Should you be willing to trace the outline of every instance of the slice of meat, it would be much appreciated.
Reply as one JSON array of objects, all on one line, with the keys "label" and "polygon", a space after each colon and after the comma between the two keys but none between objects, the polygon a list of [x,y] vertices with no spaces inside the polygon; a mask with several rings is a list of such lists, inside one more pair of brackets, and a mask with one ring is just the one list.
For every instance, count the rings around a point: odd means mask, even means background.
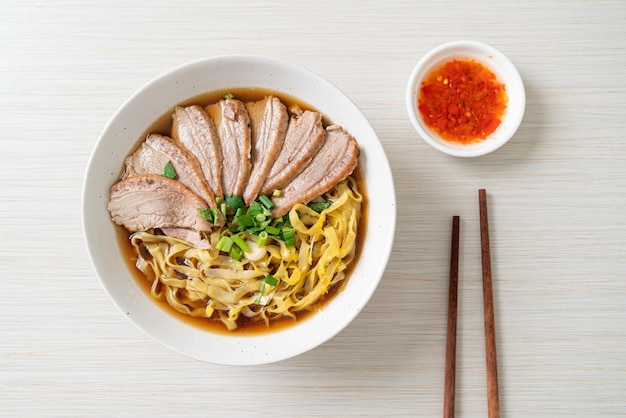
[{"label": "slice of meat", "polygon": [[203,237],[201,233],[198,231],[191,229],[176,227],[164,227],[160,229],[165,235],[185,241],[191,244],[196,248],[201,249],[210,249],[211,247],[209,240]]},{"label": "slice of meat", "polygon": [[220,144],[216,129],[212,119],[210,118],[202,107],[193,104],[192,106],[184,107],[177,106],[173,115],[172,137],[180,142],[188,150],[195,156],[198,161],[204,177],[214,196],[223,196],[221,175],[222,171],[222,156]]},{"label": "slice of meat", "polygon": [[323,145],[307,167],[293,180],[284,188],[281,196],[272,198],[275,206],[272,212],[273,217],[279,217],[284,215],[295,205],[299,203],[306,203],[326,192],[353,172],[358,163],[359,151],[358,146],[353,137],[346,132],[339,126],[328,126],[326,139]]},{"label": "slice of meat", "polygon": [[207,106],[205,110],[214,121],[220,142],[220,146],[222,153],[222,185],[224,194],[242,196],[245,187],[249,178],[251,166],[250,162],[251,144],[250,119],[243,102],[233,99],[224,99],[215,104]]},{"label": "slice of meat", "polygon": [[110,199],[108,203],[108,209],[114,222],[133,232],[146,231],[152,228],[185,228],[197,231],[208,231],[212,230],[212,224],[203,219],[197,210],[206,206],[204,201],[180,182],[155,174],[144,174],[129,177],[114,184],[110,189]]},{"label": "slice of meat", "polygon": [[260,190],[261,194],[270,194],[276,189],[280,189],[286,185],[300,173],[310,162],[313,157],[318,151],[324,142],[325,134],[320,114],[309,110],[303,112],[299,111],[294,113],[290,119],[283,147],[280,153],[272,167],[265,182]]},{"label": "slice of meat", "polygon": [[244,201],[248,206],[258,197],[261,187],[265,181],[283,145],[289,121],[289,117],[285,105],[276,97],[269,96],[259,101],[246,103],[246,108],[250,117],[252,146],[251,157],[252,168],[248,182],[243,194]]},{"label": "slice of meat", "polygon": [[126,167],[122,178],[126,178],[132,176],[142,174],[161,174],[167,163],[171,161],[176,175],[176,179],[207,202],[201,207],[216,207],[215,199],[205,180],[198,162],[196,158],[187,150],[183,148],[170,138],[159,134],[149,134],[138,150],[126,159]]}]

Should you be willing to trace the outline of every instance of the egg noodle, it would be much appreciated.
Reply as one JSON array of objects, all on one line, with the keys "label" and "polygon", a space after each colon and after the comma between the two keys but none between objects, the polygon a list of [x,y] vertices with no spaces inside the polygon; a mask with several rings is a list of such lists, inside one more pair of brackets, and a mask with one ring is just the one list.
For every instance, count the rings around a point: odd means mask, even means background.
[{"label": "egg noodle", "polygon": [[[351,175],[322,196],[333,204],[319,213],[300,203],[292,208],[288,214],[291,225],[295,228],[296,245],[289,247],[281,240],[271,238],[260,248],[254,243],[255,237],[245,233],[239,233],[251,246],[240,262],[215,248],[222,235],[232,235],[226,226],[210,232],[211,249],[198,249],[186,242],[171,237],[144,232],[131,234],[131,242],[137,256],[137,266],[152,283],[150,290],[152,297],[165,301],[182,314],[219,320],[230,330],[236,330],[239,321],[244,319],[248,322],[264,322],[268,326],[273,319],[288,317],[295,318],[297,313],[314,310],[316,305],[332,288],[345,280],[347,268],[356,256],[358,225],[361,219],[362,196],[358,191],[356,180]],[[267,281],[268,275],[276,279]]]}]

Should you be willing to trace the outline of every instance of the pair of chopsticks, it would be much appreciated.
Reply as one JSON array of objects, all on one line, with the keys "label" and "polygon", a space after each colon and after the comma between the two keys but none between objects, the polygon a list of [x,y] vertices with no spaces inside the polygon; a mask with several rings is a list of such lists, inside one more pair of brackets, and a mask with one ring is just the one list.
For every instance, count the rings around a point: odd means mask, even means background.
[{"label": "pair of chopsticks", "polygon": [[[492,283],[488,220],[486,189],[478,190],[479,202],[482,268],[483,284],[484,319],[486,355],[488,418],[499,418],[499,402],[494,317]],[[448,312],[448,327],[446,353],[445,383],[444,392],[444,418],[453,418],[455,409],[456,342],[458,281],[459,242],[460,216],[453,216],[452,227],[449,295]]]}]

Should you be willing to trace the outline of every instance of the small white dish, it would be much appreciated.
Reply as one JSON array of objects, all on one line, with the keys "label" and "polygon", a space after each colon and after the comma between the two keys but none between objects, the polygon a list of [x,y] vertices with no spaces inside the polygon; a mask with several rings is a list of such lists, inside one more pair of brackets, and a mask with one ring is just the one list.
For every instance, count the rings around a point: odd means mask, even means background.
[{"label": "small white dish", "polygon": [[[161,344],[183,355],[211,363],[230,365],[250,365],[270,363],[296,356],[320,345],[341,331],[361,312],[376,289],[383,274],[393,245],[396,215],[394,182],[387,158],[378,136],[366,118],[348,97],[325,79],[305,69],[283,61],[260,56],[234,55],[207,58],[178,67],[158,77],[140,89],[117,111],[103,131],[92,153],[84,179],[82,202],[83,225],[88,251],[101,283],[123,315]],[[158,119],[172,110],[174,106],[205,93],[236,87],[255,87],[277,91],[294,97],[323,112],[329,121],[342,126],[355,137],[361,150],[359,161],[369,197],[364,240],[359,258],[344,288],[322,310],[290,327],[259,334],[227,334],[208,331],[185,323],[164,310],[141,289],[123,259],[115,228],[107,210],[110,186],[117,181],[125,158],[133,150],[143,133]]]},{"label": "small white dish", "polygon": [[[425,55],[414,68],[409,78],[406,93],[406,105],[410,120],[421,137],[433,147],[447,154],[460,157],[474,157],[487,154],[503,146],[514,135],[521,123],[525,110],[525,89],[520,75],[516,68],[506,56],[491,46],[476,41],[455,41],[438,46]],[[474,60],[481,63],[493,72],[499,81],[505,85],[508,101],[507,106],[500,125],[494,132],[485,139],[471,144],[459,144],[442,139],[425,124],[417,106],[418,96],[422,81],[429,73],[444,63],[454,59],[465,59]]]}]

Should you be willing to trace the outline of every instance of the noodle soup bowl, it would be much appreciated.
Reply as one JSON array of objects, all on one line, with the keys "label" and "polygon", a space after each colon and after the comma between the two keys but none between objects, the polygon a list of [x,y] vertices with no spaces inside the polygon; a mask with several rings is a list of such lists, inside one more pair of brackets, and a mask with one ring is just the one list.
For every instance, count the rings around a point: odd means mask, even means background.
[{"label": "noodle soup bowl", "polygon": [[[207,58],[186,64],[160,75],[140,89],[122,105],[105,127],[92,152],[84,178],[82,202],[83,229],[90,258],[102,285],[122,314],[159,343],[183,355],[206,362],[229,365],[250,365],[270,363],[290,358],[316,348],[340,332],[363,310],[382,278],[391,251],[396,217],[394,184],[391,171],[382,145],[370,123],[349,98],[325,79],[305,69],[280,60],[259,56],[231,55]],[[295,98],[321,112],[326,120],[341,126],[357,140],[360,150],[359,165],[367,196],[376,197],[367,201],[362,240],[357,260],[343,289],[316,312],[290,325],[255,333],[215,331],[184,321],[161,306],[141,286],[124,257],[116,227],[111,220],[107,207],[110,186],[118,181],[125,158],[133,151],[148,129],[177,105],[208,93],[231,88],[258,88],[281,93]]]},{"label": "noodle soup bowl", "polygon": [[[459,157],[478,157],[492,152],[498,149],[508,142],[516,132],[522,121],[525,111],[525,89],[519,73],[511,61],[503,54],[493,47],[483,43],[472,41],[454,41],[436,47],[423,56],[415,66],[410,75],[407,86],[405,99],[409,118],[418,134],[430,145],[436,149],[447,154]],[[505,85],[507,99],[506,108],[502,116],[500,125],[484,139],[465,144],[442,139],[425,121],[418,108],[418,100],[422,83],[431,72],[447,62],[455,59],[474,61],[481,64],[493,73],[498,81]]]}]

